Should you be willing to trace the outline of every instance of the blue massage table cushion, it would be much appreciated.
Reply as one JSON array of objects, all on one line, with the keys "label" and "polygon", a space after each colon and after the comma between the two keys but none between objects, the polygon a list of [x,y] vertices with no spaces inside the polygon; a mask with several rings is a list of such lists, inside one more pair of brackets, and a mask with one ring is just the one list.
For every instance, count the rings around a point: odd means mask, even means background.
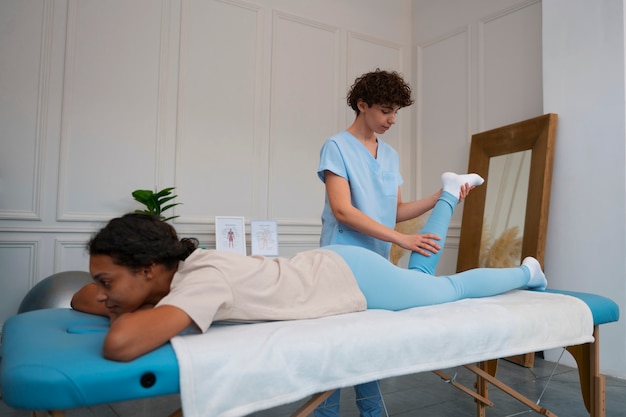
[{"label": "blue massage table cushion", "polygon": [[591,311],[593,320],[595,326],[615,322],[619,320],[619,306],[612,300],[606,297],[590,293],[577,292],[571,291],[551,289],[546,289],[545,292],[572,296],[578,298],[587,304]]},{"label": "blue massage table cushion", "polygon": [[[2,359],[0,365],[3,399],[11,407],[35,410],[57,410],[179,393],[179,371],[174,351],[169,343],[152,352],[126,363],[107,360],[102,357],[103,341],[109,326],[108,318],[83,313],[68,309],[43,309],[19,314],[10,318],[3,327]],[[37,380],[37,392],[32,389],[32,380]]]}]

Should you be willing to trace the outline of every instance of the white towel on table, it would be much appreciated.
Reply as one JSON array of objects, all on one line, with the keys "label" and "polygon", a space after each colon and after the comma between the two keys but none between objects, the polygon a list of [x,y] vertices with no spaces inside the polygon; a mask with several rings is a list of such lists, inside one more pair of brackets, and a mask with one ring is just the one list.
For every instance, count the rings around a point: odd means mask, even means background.
[{"label": "white towel on table", "polygon": [[315,393],[394,376],[448,368],[490,359],[585,343],[593,341],[593,320],[589,308],[579,299],[565,295],[530,291],[514,291],[498,296],[461,301],[400,311],[371,310],[316,319],[228,325],[214,325],[204,334],[175,337],[172,342],[179,363],[182,407],[185,417],[235,417],[293,402]]}]

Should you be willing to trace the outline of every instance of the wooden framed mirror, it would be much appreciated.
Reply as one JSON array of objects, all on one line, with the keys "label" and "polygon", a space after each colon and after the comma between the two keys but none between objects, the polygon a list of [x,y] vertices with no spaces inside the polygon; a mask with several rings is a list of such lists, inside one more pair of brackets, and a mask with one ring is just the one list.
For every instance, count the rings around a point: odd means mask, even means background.
[{"label": "wooden framed mirror", "polygon": [[[493,206],[505,207],[495,211],[506,211],[507,225],[523,225],[521,239],[521,252],[516,267],[526,255],[536,257],[543,266],[552,174],[552,170],[557,122],[557,114],[547,114],[542,116],[473,135],[470,150],[468,172],[476,172],[485,179],[485,184],[473,190],[464,203],[457,263],[457,272],[481,266],[481,249],[484,231],[494,220],[487,217],[486,207]],[[526,191],[525,196],[513,193],[504,197],[503,191],[519,190]],[[502,205],[502,199],[506,199],[507,203]]]},{"label": "wooden framed mirror", "polygon": [[[555,113],[537,117],[473,135],[471,143],[468,172],[476,172],[485,179],[485,184],[473,190],[464,202],[457,263],[457,272],[481,266],[495,267],[518,266],[525,256],[534,256],[543,266],[548,218],[557,117]],[[491,253],[496,251],[496,264],[487,262]],[[528,366],[528,361],[533,358],[524,358],[521,364]]]}]

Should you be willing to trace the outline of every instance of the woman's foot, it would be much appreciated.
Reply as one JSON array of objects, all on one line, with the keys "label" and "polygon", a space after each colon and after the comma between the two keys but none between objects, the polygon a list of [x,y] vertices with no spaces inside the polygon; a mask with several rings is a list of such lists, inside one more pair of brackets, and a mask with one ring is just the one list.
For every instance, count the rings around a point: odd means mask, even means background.
[{"label": "woman's foot", "polygon": [[521,264],[524,266],[526,266],[530,273],[530,278],[527,287],[528,289],[541,290],[545,290],[547,286],[547,280],[539,262],[533,257],[526,257]]},{"label": "woman's foot", "polygon": [[472,188],[476,186],[482,185],[484,183],[484,179],[479,175],[474,173],[466,174],[462,175],[451,172],[446,172],[442,174],[441,178],[443,186],[443,191],[447,192],[457,197],[459,196],[461,191],[461,187],[467,184]]}]

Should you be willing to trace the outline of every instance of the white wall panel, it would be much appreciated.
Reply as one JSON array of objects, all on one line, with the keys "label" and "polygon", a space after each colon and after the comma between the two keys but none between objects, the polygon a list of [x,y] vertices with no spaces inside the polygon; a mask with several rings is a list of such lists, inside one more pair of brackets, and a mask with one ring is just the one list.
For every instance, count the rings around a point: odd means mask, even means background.
[{"label": "white wall panel", "polygon": [[[419,113],[418,124],[419,149],[418,156],[424,195],[430,194],[440,187],[440,175],[446,171],[465,171],[467,168],[469,147],[470,79],[471,70],[470,63],[470,33],[468,27],[462,27],[442,36],[420,45],[418,51],[418,109]],[[460,214],[455,212],[456,220],[460,221]]]},{"label": "white wall panel", "polygon": [[258,147],[266,146],[263,141],[265,136],[256,129],[259,117],[258,110],[259,62],[261,39],[259,35],[260,12],[244,4],[213,1],[187,1],[182,4],[181,47],[176,172],[177,191],[184,206],[180,208],[184,221],[212,222],[215,215],[251,215],[257,196],[256,179],[267,179],[266,164],[257,165]]},{"label": "white wall panel", "polygon": [[52,25],[52,7],[50,2],[3,1],[0,5],[0,83],[0,153],[0,218],[13,219],[40,219],[40,200],[43,169],[41,165],[45,145],[43,136],[45,132],[46,102],[49,85],[47,74],[49,70],[50,36]]},{"label": "white wall panel", "polygon": [[89,258],[87,246],[91,236],[85,236],[81,238],[69,239],[56,239],[55,242],[54,261],[55,265],[54,269],[56,272],[80,270],[81,271],[89,271]]},{"label": "white wall panel", "polygon": [[283,14],[275,13],[273,21],[273,51],[272,55],[270,157],[269,217],[285,221],[318,224],[323,204],[324,194],[323,185],[316,175],[319,158],[319,151],[325,139],[337,130],[338,105],[337,58],[339,31],[334,27]]},{"label": "white wall panel", "polygon": [[39,242],[31,240],[25,240],[21,241],[16,240],[12,241],[0,241],[0,264],[2,272],[0,275],[0,307],[0,323],[4,323],[10,316],[16,314],[22,298],[35,283],[35,277],[37,273],[36,263],[37,259]]},{"label": "white wall panel", "polygon": [[488,130],[543,114],[542,77],[542,54],[541,1],[535,1],[482,19],[479,25],[479,73],[480,77],[479,98],[479,131]]},{"label": "white wall panel", "polygon": [[113,1],[82,0],[69,2],[63,100],[59,201],[59,219],[67,220],[104,219],[130,209],[130,191],[138,188],[150,188],[155,181],[157,146],[159,74],[161,60],[160,51],[162,8],[151,0]]}]

